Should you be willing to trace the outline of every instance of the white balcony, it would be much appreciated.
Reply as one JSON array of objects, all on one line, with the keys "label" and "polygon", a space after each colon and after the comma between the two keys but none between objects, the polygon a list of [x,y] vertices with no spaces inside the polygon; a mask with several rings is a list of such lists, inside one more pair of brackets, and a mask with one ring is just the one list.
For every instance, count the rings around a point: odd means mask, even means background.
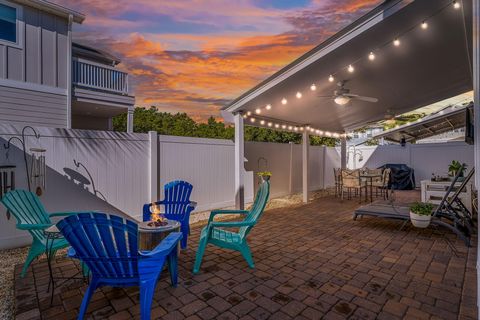
[{"label": "white balcony", "polygon": [[128,73],[120,71],[113,67],[81,59],[74,59],[72,66],[72,81],[73,85],[80,87],[111,93],[125,95],[129,95],[128,77]]}]

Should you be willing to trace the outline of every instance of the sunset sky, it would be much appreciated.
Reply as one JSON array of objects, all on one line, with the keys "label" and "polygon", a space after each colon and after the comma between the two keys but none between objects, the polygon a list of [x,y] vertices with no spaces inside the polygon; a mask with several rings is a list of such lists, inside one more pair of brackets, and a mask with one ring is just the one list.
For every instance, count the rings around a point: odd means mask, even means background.
[{"label": "sunset sky", "polygon": [[86,14],[87,18],[82,25],[74,25],[74,39],[81,43],[107,50],[122,59],[122,68],[130,73],[138,106],[157,106],[160,111],[183,112],[198,120],[204,120],[210,116],[219,117],[219,109],[225,104],[284,66],[371,9],[383,1],[379,0],[185,0],[178,1],[120,0],[54,0],[58,3]]}]

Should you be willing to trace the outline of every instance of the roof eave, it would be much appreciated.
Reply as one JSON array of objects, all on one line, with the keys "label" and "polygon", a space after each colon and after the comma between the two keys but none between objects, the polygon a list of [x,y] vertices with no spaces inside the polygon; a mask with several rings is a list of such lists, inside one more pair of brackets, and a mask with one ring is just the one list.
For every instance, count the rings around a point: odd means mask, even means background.
[{"label": "roof eave", "polygon": [[58,16],[63,17],[68,19],[70,15],[73,17],[73,22],[81,24],[85,20],[86,16],[81,13],[63,6],[44,0],[14,0],[14,2],[30,6],[41,10],[46,11]]}]

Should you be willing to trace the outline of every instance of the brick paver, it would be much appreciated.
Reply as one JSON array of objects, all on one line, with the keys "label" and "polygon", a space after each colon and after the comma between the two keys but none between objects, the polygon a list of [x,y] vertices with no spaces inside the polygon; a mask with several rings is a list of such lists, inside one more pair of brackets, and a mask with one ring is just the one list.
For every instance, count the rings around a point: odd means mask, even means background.
[{"label": "brick paver", "polygon": [[[409,226],[399,231],[400,223],[367,217],[353,221],[351,213],[358,205],[357,200],[343,201],[328,196],[307,205],[268,210],[248,237],[256,266],[254,270],[249,269],[239,253],[208,246],[199,276],[191,274],[200,228],[193,226],[188,249],[182,252],[179,258],[179,284],[176,289],[169,286],[168,273],[164,271],[157,287],[152,306],[152,318],[157,319],[355,319],[476,319],[476,248],[467,249],[461,241],[448,231],[432,229],[420,230]],[[36,263],[24,279],[19,278],[20,266],[16,267],[15,294],[17,319],[75,319],[85,288],[83,281],[69,282],[57,289],[51,306],[47,291],[48,272],[45,260]],[[138,288],[117,289],[105,287],[96,291],[88,311],[88,317],[95,319],[124,319],[139,318]],[[55,273],[70,274],[79,268],[76,262],[58,256],[54,266]],[[419,193],[398,193],[397,200],[415,200]]]}]

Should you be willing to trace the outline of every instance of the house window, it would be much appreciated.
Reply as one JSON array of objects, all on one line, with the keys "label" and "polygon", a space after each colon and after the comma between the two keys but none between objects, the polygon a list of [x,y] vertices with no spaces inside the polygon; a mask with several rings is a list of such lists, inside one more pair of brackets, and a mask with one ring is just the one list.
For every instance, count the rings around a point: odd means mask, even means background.
[{"label": "house window", "polygon": [[17,43],[17,9],[13,7],[0,3],[0,40],[9,41],[7,42]]}]

